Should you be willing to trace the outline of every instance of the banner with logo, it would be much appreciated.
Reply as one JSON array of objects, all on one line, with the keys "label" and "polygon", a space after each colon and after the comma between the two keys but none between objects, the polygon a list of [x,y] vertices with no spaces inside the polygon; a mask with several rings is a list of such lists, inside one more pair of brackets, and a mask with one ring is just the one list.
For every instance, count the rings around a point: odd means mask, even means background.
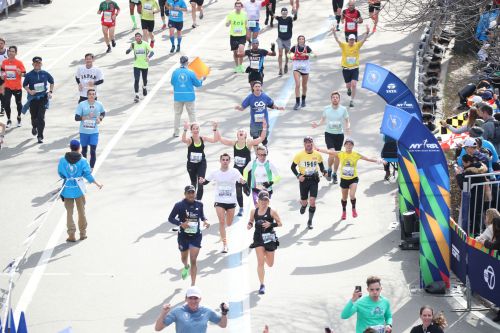
[{"label": "banner with logo", "polygon": [[485,253],[471,246],[468,246],[468,261],[469,269],[468,267],[469,275],[468,273],[472,291],[479,294],[482,297],[498,305],[500,304],[500,260]]},{"label": "banner with logo", "polygon": [[381,97],[389,104],[416,116],[418,120],[422,119],[421,111],[418,103],[413,93],[404,82],[391,72],[384,68],[369,62],[366,66],[362,83],[362,87],[377,93]]},{"label": "banner with logo", "polygon": [[465,284],[468,270],[467,269],[467,233],[463,229],[459,227],[457,223],[450,218],[450,226],[451,230],[450,234],[451,246],[451,269],[460,280]]},{"label": "banner with logo", "polygon": [[[445,157],[437,140],[419,118],[414,114],[410,114],[396,107],[387,105],[385,110],[381,128],[381,133],[395,139],[406,157],[401,156],[402,164],[408,167],[401,175],[408,190],[414,192],[418,197],[418,210],[420,221],[420,252],[421,286],[424,287],[436,281],[444,281],[449,288],[450,254],[450,241],[449,222],[450,212],[449,175]],[[410,193],[409,197],[414,200]]]}]

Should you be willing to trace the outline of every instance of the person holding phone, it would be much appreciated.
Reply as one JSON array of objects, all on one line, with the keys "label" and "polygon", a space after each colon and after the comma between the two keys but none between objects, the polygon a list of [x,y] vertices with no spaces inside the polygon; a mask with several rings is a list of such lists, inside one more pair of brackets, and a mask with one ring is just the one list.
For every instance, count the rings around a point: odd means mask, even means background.
[{"label": "person holding phone", "polygon": [[392,333],[392,314],[389,301],[385,297],[381,296],[382,287],[380,278],[376,276],[369,276],[366,281],[368,294],[367,296],[362,296],[361,286],[356,286],[355,290],[352,297],[346,305],[341,314],[341,319],[348,319],[357,312],[356,333],[362,333],[367,328],[372,328],[378,333]]}]

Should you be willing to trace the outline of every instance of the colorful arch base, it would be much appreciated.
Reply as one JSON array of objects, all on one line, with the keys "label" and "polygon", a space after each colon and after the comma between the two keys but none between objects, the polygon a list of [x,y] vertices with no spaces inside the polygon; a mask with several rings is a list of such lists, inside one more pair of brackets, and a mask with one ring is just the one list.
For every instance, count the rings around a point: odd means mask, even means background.
[{"label": "colorful arch base", "polygon": [[450,212],[449,175],[445,157],[436,139],[418,118],[396,107],[387,105],[385,110],[380,132],[398,141],[400,159],[407,169],[399,175],[404,179],[404,186],[400,189],[402,198],[405,205],[415,203],[414,192],[418,197],[418,209],[420,220],[420,253],[421,287],[425,287],[436,281],[444,281],[449,288],[450,260],[450,243],[449,222]]}]

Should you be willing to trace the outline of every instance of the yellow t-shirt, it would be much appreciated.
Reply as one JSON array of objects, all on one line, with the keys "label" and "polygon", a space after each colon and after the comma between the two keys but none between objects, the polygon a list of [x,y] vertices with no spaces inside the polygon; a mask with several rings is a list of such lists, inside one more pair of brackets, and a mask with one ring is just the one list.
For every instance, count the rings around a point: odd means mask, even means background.
[{"label": "yellow t-shirt", "polygon": [[307,176],[311,176],[319,172],[319,163],[323,162],[322,156],[319,152],[315,151],[308,153],[304,150],[295,155],[293,162],[299,166],[299,174]]},{"label": "yellow t-shirt", "polygon": [[359,67],[359,51],[362,44],[361,42],[355,42],[352,47],[346,42],[341,42],[340,44],[341,52],[342,50],[341,66],[347,68],[355,68]]},{"label": "yellow t-shirt", "polygon": [[340,151],[338,155],[340,162],[340,167],[341,179],[349,180],[353,179],[357,177],[357,164],[358,160],[363,156],[356,152],[348,153],[344,151]]}]

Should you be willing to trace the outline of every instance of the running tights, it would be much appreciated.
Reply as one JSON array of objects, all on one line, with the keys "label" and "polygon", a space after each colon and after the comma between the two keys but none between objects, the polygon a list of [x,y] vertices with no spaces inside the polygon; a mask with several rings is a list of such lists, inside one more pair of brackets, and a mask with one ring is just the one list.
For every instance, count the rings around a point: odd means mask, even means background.
[{"label": "running tights", "polygon": [[[96,145],[90,145],[90,167],[93,169],[96,161]],[[87,158],[87,152],[88,146],[82,146],[82,148],[81,152],[83,157],[86,158]]]},{"label": "running tights", "polygon": [[146,87],[147,85],[147,81],[148,69],[143,69],[135,67],[134,68],[134,90],[137,95],[139,91],[139,82],[141,74],[142,74],[143,87]]}]

